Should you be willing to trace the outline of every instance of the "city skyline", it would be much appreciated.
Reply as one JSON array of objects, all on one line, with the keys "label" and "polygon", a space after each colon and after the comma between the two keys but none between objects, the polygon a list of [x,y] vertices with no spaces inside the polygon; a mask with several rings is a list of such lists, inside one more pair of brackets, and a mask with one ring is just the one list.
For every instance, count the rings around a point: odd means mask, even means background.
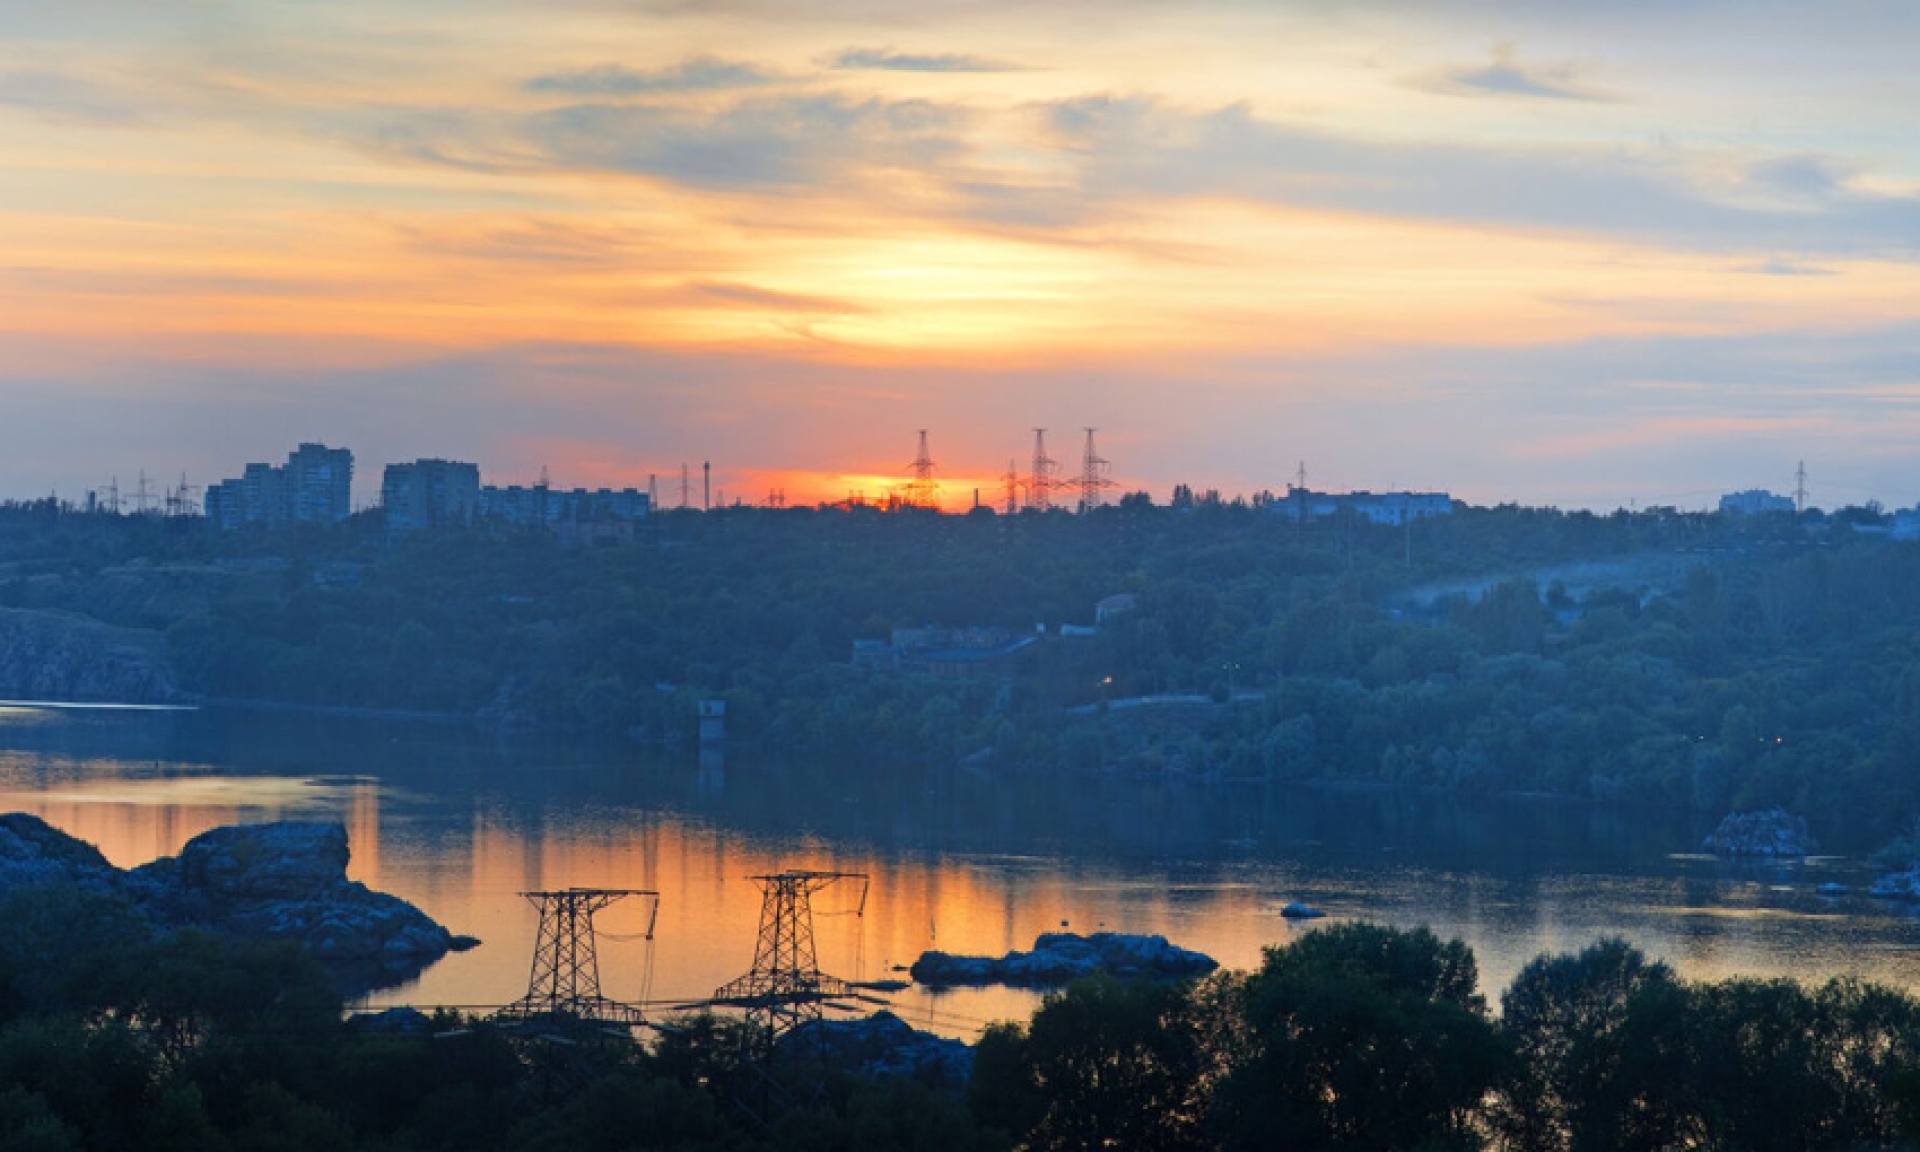
[{"label": "city skyline", "polygon": [[[544,464],[536,477],[503,475],[480,462],[433,457],[356,464],[352,448],[303,441],[289,457],[287,468],[311,453],[344,455],[353,488],[347,509],[355,513],[383,507],[398,474],[411,479],[416,467],[465,469],[473,487],[524,499],[544,489],[561,496],[637,494],[654,498],[653,510],[829,506],[920,507],[959,515],[976,508],[1004,511],[1010,502],[1020,511],[1086,511],[1086,462],[1048,458],[1047,502],[1035,505],[1034,459],[1010,459],[1007,472],[986,478],[940,477],[936,462],[925,456],[927,430],[920,431],[923,456],[909,464],[904,475],[832,475],[844,488],[799,498],[776,486],[756,496],[725,487],[726,472],[714,473],[711,460],[648,473],[641,484],[589,486],[554,478]],[[160,484],[142,468],[134,484],[122,486],[116,474],[105,487],[90,487],[80,494],[42,493],[73,507],[117,513],[197,516],[224,519],[213,511],[216,492],[223,489],[222,503],[271,503],[272,497],[242,494],[258,474],[284,472],[284,467],[255,460],[244,465],[243,474],[198,485],[183,473],[178,484]],[[1143,493],[1155,504],[1178,504],[1197,495],[1256,505],[1297,492],[1333,496],[1438,496],[1473,505],[1447,490],[1392,486],[1335,486],[1315,483],[1303,459],[1283,482],[1250,490],[1223,490],[1177,480],[1165,493],[1113,478],[1108,459],[1098,457],[1095,507],[1114,504],[1124,497]],[[1685,511],[1724,511],[1833,510],[1879,502],[1885,511],[1906,511],[1871,499],[1813,499],[1809,474],[1802,460],[1783,491],[1766,485],[1703,490],[1650,500],[1633,499],[1606,511],[1669,508]],[[248,518],[270,520],[272,514],[261,512]]]},{"label": "city skyline", "polygon": [[1055,427],[1070,461],[1081,425],[1096,425],[1124,488],[1281,489],[1304,457],[1318,487],[1447,489],[1468,500],[1592,507],[1700,502],[1741,487],[1784,489],[1806,458],[1822,504],[1920,501],[1920,144],[1909,126],[1920,83],[1908,64],[1920,14],[1871,3],[1518,4],[1485,0],[1364,4],[944,3],[617,5],[604,0],[198,4],[183,12],[110,0],[0,10],[0,496],[76,495],[138,470],[205,481],[304,439],[351,445],[365,460],[466,459],[527,479],[545,465],[585,486],[644,486],[647,473],[711,459],[728,494],[813,502],[904,476],[915,428],[931,427],[950,506],[1028,455],[1025,428]]}]

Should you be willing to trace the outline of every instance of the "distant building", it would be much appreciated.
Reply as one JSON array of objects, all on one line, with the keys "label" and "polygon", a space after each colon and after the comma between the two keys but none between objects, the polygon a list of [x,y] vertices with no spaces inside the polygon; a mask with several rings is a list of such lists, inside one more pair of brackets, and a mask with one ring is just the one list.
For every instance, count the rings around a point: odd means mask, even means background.
[{"label": "distant building", "polygon": [[644,520],[651,512],[648,494],[634,489],[554,489],[544,485],[489,486],[481,487],[478,496],[478,511],[482,518],[520,526],[553,525],[568,521],[589,522]]},{"label": "distant building", "polygon": [[238,529],[246,523],[245,510],[245,486],[242,480],[227,480],[207,487],[204,497],[204,510],[208,519],[219,531],[230,531]]},{"label": "distant building", "polygon": [[383,475],[382,500],[389,533],[403,533],[471,524],[479,512],[479,468],[473,464],[434,459],[422,459],[409,463],[388,465]]},{"label": "distant building", "polygon": [[958,628],[894,628],[890,641],[854,641],[852,655],[854,666],[870,670],[913,669],[953,678],[1004,673],[1011,658],[1038,643],[1038,636],[1021,634],[1007,628],[974,626]]},{"label": "distant building", "polygon": [[334,449],[315,443],[300,444],[281,467],[259,462],[247,464],[241,477],[209,485],[203,500],[208,518],[223,531],[249,526],[273,528],[293,524],[334,524],[345,520],[351,513],[352,453],[346,449]]},{"label": "distant building", "polygon": [[1096,603],[1095,608],[1096,624],[1103,624],[1120,615],[1132,610],[1137,605],[1137,595],[1132,593],[1120,593],[1104,598]]},{"label": "distant building", "polygon": [[1397,526],[1423,519],[1453,514],[1454,502],[1449,494],[1405,491],[1376,493],[1361,491],[1340,494],[1316,492],[1305,488],[1290,486],[1285,497],[1272,497],[1265,506],[1273,512],[1295,521],[1324,519],[1345,513],[1372,523]]},{"label": "distant building", "polygon": [[282,470],[290,520],[300,524],[333,524],[346,520],[351,514],[352,453],[346,449],[331,449],[319,444],[307,443],[298,447]]},{"label": "distant building", "polygon": [[1794,498],[1788,496],[1776,495],[1764,489],[1751,489],[1722,496],[1719,501],[1719,512],[1729,515],[1758,515],[1772,513],[1793,513],[1796,509]]}]

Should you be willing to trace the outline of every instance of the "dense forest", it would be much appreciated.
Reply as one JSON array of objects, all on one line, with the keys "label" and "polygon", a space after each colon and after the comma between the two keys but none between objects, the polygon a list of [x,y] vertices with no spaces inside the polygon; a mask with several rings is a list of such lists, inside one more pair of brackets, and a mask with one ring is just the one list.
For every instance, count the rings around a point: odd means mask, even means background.
[{"label": "dense forest", "polygon": [[1810,989],[1789,981],[1685,982],[1617,940],[1533,961],[1504,992],[1497,1015],[1480,990],[1472,951],[1427,933],[1352,923],[1325,928],[1267,952],[1261,968],[1182,984],[1091,979],[1048,997],[1029,1022],[994,1025],[976,1046],[970,1085],[942,1090],[901,1078],[863,1079],[785,1052],[763,1059],[731,1017],[672,1017],[643,1044],[583,1032],[564,1041],[516,1036],[476,1020],[443,1013],[426,1031],[389,1032],[343,1017],[341,1002],[309,956],[290,945],[247,944],[188,930],[155,937],[113,898],[68,889],[19,887],[0,898],[0,1148],[39,1150],[347,1150],[627,1149],[948,1152],[1311,1148],[1339,1152],[1499,1149],[1515,1152],[1648,1152],[1676,1148],[1754,1152],[1887,1148],[1920,1134],[1920,1003],[1897,991],[1841,981]]},{"label": "dense forest", "polygon": [[[195,520],[73,515],[46,504],[0,511],[0,611],[81,615],[155,635],[182,689],[203,698],[425,712],[650,740],[689,739],[699,699],[725,699],[731,737],[799,754],[859,754],[942,767],[962,761],[1009,770],[1169,772],[1484,792],[1540,792],[1721,810],[1781,803],[1816,820],[1888,832],[1920,812],[1920,548],[1892,538],[1877,508],[1750,518],[1653,510],[1604,516],[1511,507],[1472,509],[1405,528],[1336,520],[1300,525],[1261,507],[1207,501],[1176,511],[1137,495],[1090,515],[950,516],[746,508],[656,515],[629,543],[567,551],[546,533],[485,529],[389,539],[376,513],[324,532],[217,535]],[[1038,641],[958,677],[919,667],[857,669],[852,645],[920,625],[1000,628]],[[1134,603],[1093,630],[1096,602],[1122,592]]]}]

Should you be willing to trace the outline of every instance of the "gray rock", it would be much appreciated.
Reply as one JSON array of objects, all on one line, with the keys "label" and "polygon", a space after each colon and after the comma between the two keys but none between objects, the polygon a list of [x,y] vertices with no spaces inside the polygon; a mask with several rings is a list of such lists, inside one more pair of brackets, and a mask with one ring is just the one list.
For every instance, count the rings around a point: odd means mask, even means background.
[{"label": "gray rock", "polygon": [[136,703],[169,703],[183,698],[167,662],[165,636],[158,632],[116,627],[83,617],[59,612],[0,608],[0,695],[18,699]]},{"label": "gray rock", "polygon": [[1811,837],[1806,820],[1776,807],[1762,811],[1729,814],[1703,842],[1704,849],[1721,855],[1771,858],[1801,857],[1817,850],[1817,842]]},{"label": "gray rock", "polygon": [[454,943],[448,931],[409,903],[345,878],[350,856],[345,829],[338,824],[285,823],[216,828],[189,841],[180,854],[124,872],[113,867],[97,850],[27,814],[0,815],[0,892],[22,884],[74,884],[121,896],[141,911],[160,929],[195,926],[251,940],[295,940],[331,969],[346,989],[357,990],[404,982],[444,955]]},{"label": "gray rock", "polygon": [[216,828],[190,840],[176,859],[179,882],[222,900],[310,900],[343,882],[350,855],[345,827],[336,823],[283,822]]},{"label": "gray rock", "polygon": [[52,827],[38,817],[24,813],[0,814],[0,892],[22,885],[75,884],[99,890],[109,890],[120,873],[94,847]]},{"label": "gray rock", "polygon": [[432,1030],[432,1019],[417,1009],[409,1007],[395,1007],[383,1011],[352,1014],[347,1021],[349,1026],[365,1033],[396,1035],[429,1035]]},{"label": "gray rock", "polygon": [[820,1058],[870,1078],[910,1080],[936,1089],[959,1090],[965,1087],[972,1073],[974,1052],[966,1043],[915,1030],[890,1012],[884,1010],[861,1020],[812,1020],[782,1038],[781,1047],[791,1052]]},{"label": "gray rock", "polygon": [[1040,987],[1064,985],[1082,977],[1104,972],[1123,977],[1173,979],[1206,974],[1219,966],[1210,956],[1171,945],[1164,937],[1102,932],[1086,936],[1069,933],[1041,934],[1031,952],[1012,951],[1001,957],[957,956],[935,950],[924,953],[908,970],[915,981],[929,986],[1002,984]]},{"label": "gray rock", "polygon": [[1875,880],[1869,890],[1870,895],[1875,897],[1908,901],[1920,901],[1920,869],[1911,869],[1890,873]]}]

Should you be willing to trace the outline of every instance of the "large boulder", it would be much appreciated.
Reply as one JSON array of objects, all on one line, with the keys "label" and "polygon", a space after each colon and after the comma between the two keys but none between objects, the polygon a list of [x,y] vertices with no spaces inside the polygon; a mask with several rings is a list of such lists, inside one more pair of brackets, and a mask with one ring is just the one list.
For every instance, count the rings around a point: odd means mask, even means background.
[{"label": "large boulder", "polygon": [[146,915],[157,930],[194,926],[253,940],[291,940],[308,949],[351,991],[405,982],[446,953],[454,942],[449,932],[407,901],[371,890],[345,876],[350,854],[346,830],[337,823],[276,823],[217,828],[188,841],[181,853],[125,872],[112,866],[97,849],[26,813],[0,815],[0,893],[22,884],[76,886],[120,896]]},{"label": "large boulder", "polygon": [[1038,937],[1031,952],[1012,951],[999,958],[954,955],[937,951],[926,952],[911,966],[910,973],[916,982],[929,986],[1003,984],[1033,987],[1059,986],[1100,972],[1128,978],[1175,979],[1207,974],[1219,966],[1211,957],[1169,944],[1165,937],[1102,932],[1086,936],[1069,933],[1047,933]]},{"label": "large boulder", "polygon": [[53,827],[38,817],[25,813],[0,814],[0,892],[22,885],[54,885],[75,884],[101,890],[110,890],[120,874],[96,848]]},{"label": "large boulder", "polygon": [[974,1051],[963,1042],[916,1030],[890,1012],[884,1010],[862,1020],[815,1020],[802,1025],[781,1040],[782,1048],[794,1053],[818,1058],[870,1078],[910,1080],[936,1089],[962,1090],[971,1077]]},{"label": "large boulder", "polygon": [[1806,820],[1776,807],[1761,811],[1729,814],[1705,840],[1703,845],[1707,850],[1723,856],[1741,856],[1771,858],[1805,856],[1817,850],[1817,843],[1810,834]]},{"label": "large boulder", "polygon": [[250,939],[289,939],[300,943],[326,964],[374,986],[407,979],[449,951],[451,934],[415,907],[395,896],[374,892],[345,876],[350,854],[345,830],[340,824],[287,822],[218,828],[191,839],[178,856],[159,860],[132,871],[129,879],[168,922],[194,924]]},{"label": "large boulder", "polygon": [[179,883],[221,900],[307,900],[319,897],[344,881],[350,854],[346,829],[338,823],[283,822],[217,828],[191,839],[173,861]]}]

